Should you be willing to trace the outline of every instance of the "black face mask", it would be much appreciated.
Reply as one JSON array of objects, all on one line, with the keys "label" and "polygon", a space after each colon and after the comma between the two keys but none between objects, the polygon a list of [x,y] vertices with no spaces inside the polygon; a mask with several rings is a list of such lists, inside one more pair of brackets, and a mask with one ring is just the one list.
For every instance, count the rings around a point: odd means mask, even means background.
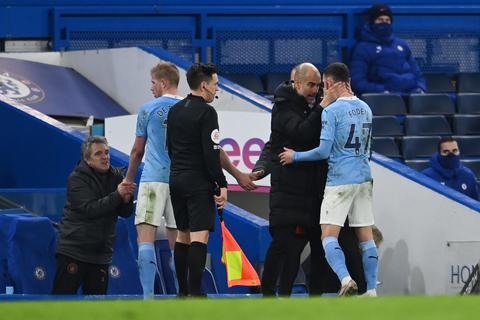
[{"label": "black face mask", "polygon": [[387,23],[379,23],[377,24],[372,24],[370,28],[371,28],[372,32],[382,39],[384,40],[388,40],[392,34],[393,33],[393,29],[391,24]]},{"label": "black face mask", "polygon": [[438,160],[441,166],[448,169],[455,169],[459,167],[460,165],[460,157],[459,155],[455,155],[451,153],[449,155],[445,156],[439,155]]}]

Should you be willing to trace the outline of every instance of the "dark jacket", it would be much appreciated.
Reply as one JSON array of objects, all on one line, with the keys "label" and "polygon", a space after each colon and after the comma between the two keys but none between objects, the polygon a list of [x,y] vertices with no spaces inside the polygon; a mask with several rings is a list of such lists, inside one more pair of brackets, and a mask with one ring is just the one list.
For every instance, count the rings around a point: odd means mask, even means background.
[{"label": "dark jacket", "polygon": [[479,196],[477,188],[476,179],[474,173],[460,162],[458,167],[452,169],[446,168],[439,163],[439,154],[435,153],[430,160],[430,167],[421,172],[435,180],[440,182],[440,183],[458,191],[474,199],[479,200]]},{"label": "dark jacket", "polygon": [[373,93],[389,91],[395,93],[410,93],[426,89],[426,83],[422,75],[407,43],[403,40],[393,35],[384,40],[370,30],[370,24],[366,24],[362,29],[360,39],[353,51],[350,67],[353,91],[358,95],[364,93]]},{"label": "dark jacket", "polygon": [[299,162],[283,167],[279,162],[278,154],[283,151],[283,146],[299,151],[309,150],[318,146],[321,126],[321,107],[310,108],[305,98],[297,94],[290,82],[284,82],[275,92],[271,123],[271,164],[272,168],[271,177],[270,206],[270,222],[271,226],[282,225],[297,225],[312,226],[318,224],[319,220],[320,200],[320,195],[323,194],[327,168],[326,161],[318,162]]},{"label": "dark jacket", "polygon": [[125,203],[116,189],[123,179],[120,169],[111,167],[107,173],[103,174],[97,172],[81,160],[68,179],[67,197],[62,219],[60,225],[60,234],[57,249],[57,253],[65,255],[80,261],[95,264],[107,264],[111,263],[116,226],[118,216],[127,217],[133,213],[133,202]]}]

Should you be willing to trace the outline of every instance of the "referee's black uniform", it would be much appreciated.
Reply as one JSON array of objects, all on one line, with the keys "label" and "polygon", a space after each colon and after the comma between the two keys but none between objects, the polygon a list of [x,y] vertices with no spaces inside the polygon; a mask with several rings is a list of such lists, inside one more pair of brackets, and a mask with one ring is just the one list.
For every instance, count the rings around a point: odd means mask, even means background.
[{"label": "referee's black uniform", "polygon": [[[214,108],[206,103],[202,97],[190,94],[171,108],[168,115],[167,144],[169,155],[171,160],[170,185],[171,198],[178,230],[191,232],[208,230],[213,231],[215,223],[215,203],[213,198],[215,187],[227,187],[227,183],[220,164],[219,128],[217,114]],[[206,251],[206,245],[198,242],[192,242],[190,246],[177,242],[175,248],[175,256],[180,293],[182,295],[182,287],[186,288],[187,284],[182,282],[180,261],[177,261],[177,255],[180,254],[179,259],[184,256],[181,252],[188,251],[189,265],[193,259],[192,254],[201,248]],[[199,294],[200,288],[190,288],[190,294],[195,295]],[[191,264],[190,266],[190,278],[192,275]]]}]

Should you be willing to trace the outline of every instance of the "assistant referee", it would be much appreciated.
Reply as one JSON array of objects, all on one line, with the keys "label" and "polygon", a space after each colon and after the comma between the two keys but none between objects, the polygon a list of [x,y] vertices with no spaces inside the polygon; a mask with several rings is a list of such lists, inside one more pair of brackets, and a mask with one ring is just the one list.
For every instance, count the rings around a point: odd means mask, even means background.
[{"label": "assistant referee", "polygon": [[[184,99],[173,106],[168,114],[167,141],[168,150],[171,161],[170,186],[171,197],[178,233],[174,250],[174,256],[179,286],[179,296],[201,296],[201,281],[206,259],[209,231],[213,231],[215,223],[215,206],[223,208],[227,199],[227,183],[220,164],[220,138],[217,114],[214,108],[208,104],[212,102],[218,89],[218,78],[215,64],[192,64],[187,73],[187,82],[192,92]],[[215,195],[215,188],[220,188],[220,195]]]}]

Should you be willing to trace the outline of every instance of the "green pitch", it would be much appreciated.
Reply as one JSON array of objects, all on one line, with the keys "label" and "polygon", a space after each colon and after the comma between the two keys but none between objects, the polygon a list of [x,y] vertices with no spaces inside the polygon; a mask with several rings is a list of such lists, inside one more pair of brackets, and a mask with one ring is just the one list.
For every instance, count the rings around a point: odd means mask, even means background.
[{"label": "green pitch", "polygon": [[435,320],[478,319],[480,307],[480,296],[449,296],[426,297],[417,296],[413,297],[343,298],[311,298],[265,299],[258,298],[246,299],[165,300],[143,301],[120,300],[112,301],[50,301],[28,302],[17,301],[7,302],[0,302],[0,318],[11,320],[21,319],[52,320],[58,319],[73,320],[80,319],[119,320],[123,319],[130,320],[158,320],[162,319],[171,320],[175,319],[188,320],[198,319],[245,320],[259,319],[266,320],[298,319],[351,320],[396,320],[430,319]]}]

